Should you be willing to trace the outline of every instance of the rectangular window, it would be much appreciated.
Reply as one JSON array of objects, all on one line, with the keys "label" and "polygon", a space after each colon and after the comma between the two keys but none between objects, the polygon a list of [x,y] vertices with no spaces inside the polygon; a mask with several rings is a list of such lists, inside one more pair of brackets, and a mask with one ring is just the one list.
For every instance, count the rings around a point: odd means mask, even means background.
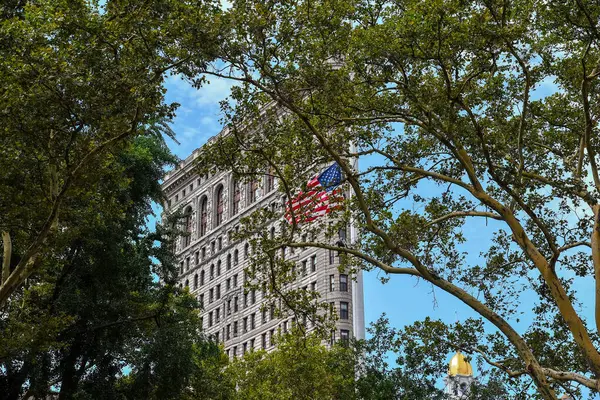
[{"label": "rectangular window", "polygon": [[212,327],[213,325],[213,312],[209,312],[209,319],[208,324],[209,322],[209,327]]},{"label": "rectangular window", "polygon": [[201,294],[199,297],[199,301],[201,309],[202,308],[204,308],[204,294]]},{"label": "rectangular window", "polygon": [[316,291],[316,281],[315,281],[311,283],[311,291],[314,291],[312,292]]},{"label": "rectangular window", "polygon": [[262,324],[265,324],[267,321],[267,312],[266,308],[262,310]]},{"label": "rectangular window", "polygon": [[313,255],[311,258],[311,272],[316,272],[316,255]]},{"label": "rectangular window", "polygon": [[340,319],[346,319],[346,321],[349,317],[349,313],[348,309],[349,307],[349,303],[347,302],[340,302]]},{"label": "rectangular window", "polygon": [[302,263],[302,276],[306,276],[307,274],[307,262],[309,261],[305,260]]},{"label": "rectangular window", "polygon": [[245,309],[248,305],[248,293],[244,293],[243,304],[243,306]]},{"label": "rectangular window", "polygon": [[250,320],[250,329],[255,329],[255,313],[253,313],[252,315],[251,313]]},{"label": "rectangular window", "polygon": [[283,332],[286,333],[287,333],[288,327],[288,321],[284,321],[283,324]]},{"label": "rectangular window", "polygon": [[261,345],[262,343],[262,349],[266,349],[267,345],[266,347],[266,333],[263,333],[261,338],[262,342]]},{"label": "rectangular window", "polygon": [[273,320],[274,318],[275,310],[275,306],[276,305],[272,304],[270,306],[270,320]]},{"label": "rectangular window", "polygon": [[233,287],[237,287],[238,281],[238,276],[237,274],[233,276]]},{"label": "rectangular window", "polygon": [[220,308],[217,308],[215,311],[215,317],[216,323],[219,323],[220,321]]},{"label": "rectangular window", "polygon": [[216,332],[215,335],[215,340],[218,344],[219,340],[219,332]]},{"label": "rectangular window", "polygon": [[246,355],[245,354],[247,350],[247,342],[245,342],[244,344],[243,342],[242,355]]},{"label": "rectangular window", "polygon": [[252,289],[251,294],[251,300],[252,304],[255,304],[256,300],[256,290],[254,289]]},{"label": "rectangular window", "polygon": [[231,300],[232,299],[228,300],[227,305],[227,315],[230,315],[231,313]]},{"label": "rectangular window", "polygon": [[266,190],[267,192],[271,192],[275,187],[275,176],[274,174],[275,172],[273,168],[269,168],[267,175],[266,184]]},{"label": "rectangular window", "polygon": [[330,343],[331,347],[332,346],[335,344],[336,338],[336,332],[334,329],[331,334]]},{"label": "rectangular window", "polygon": [[189,185],[190,194],[192,191],[193,191],[193,183]]},{"label": "rectangular window", "polygon": [[227,324],[226,329],[226,337],[227,339],[225,340],[230,340],[231,336],[231,325],[229,324]]},{"label": "rectangular window", "polygon": [[218,249],[219,251],[222,250],[222,239],[220,236],[218,239]]},{"label": "rectangular window", "polygon": [[330,249],[329,252],[329,263],[330,265],[335,263],[335,253],[334,251]]},{"label": "rectangular window", "polygon": [[239,308],[238,305],[238,298],[237,295],[234,299],[234,312],[237,312]]},{"label": "rectangular window", "polygon": [[200,261],[199,258],[199,253],[197,250],[195,253],[195,264],[198,265]]},{"label": "rectangular window", "polygon": [[329,305],[330,312],[332,315],[335,311],[335,304],[334,302],[330,302]]},{"label": "rectangular window", "polygon": [[214,299],[214,289],[211,288],[209,291],[209,303],[212,303]]},{"label": "rectangular window", "polygon": [[211,254],[214,254],[215,252],[215,241],[212,241],[211,244]]},{"label": "rectangular window", "polygon": [[255,202],[257,198],[259,186],[259,184],[258,180],[252,180],[248,185],[248,199],[247,204],[251,204]]},{"label": "rectangular window", "polygon": [[216,298],[218,301],[221,297],[221,286],[220,284],[216,286]]},{"label": "rectangular window", "polygon": [[331,274],[333,275],[329,275],[329,291],[332,292],[335,290],[335,275]]},{"label": "rectangular window", "polygon": [[339,290],[342,292],[347,292],[348,290],[348,275],[344,274],[340,274],[339,279]]},{"label": "rectangular window", "polygon": [[254,350],[255,346],[255,339],[251,339],[250,342],[250,349],[253,350]]},{"label": "rectangular window", "polygon": [[350,335],[349,330],[345,330],[344,329],[340,330],[340,339],[342,343],[344,346],[348,346],[350,338]]},{"label": "rectangular window", "polygon": [[339,229],[338,234],[339,240],[345,243],[347,238],[346,228],[344,227]]},{"label": "rectangular window", "polygon": [[201,252],[201,256],[202,260],[205,260],[206,256],[206,247],[202,247]]},{"label": "rectangular window", "polygon": [[246,333],[248,330],[248,317],[244,317],[242,326],[243,332],[244,333]]},{"label": "rectangular window", "polygon": [[274,338],[275,334],[274,333],[274,329],[271,329],[269,333],[270,335],[270,346],[274,346],[275,342],[274,344]]},{"label": "rectangular window", "polygon": [[237,357],[237,346],[234,346],[232,350],[232,355],[234,358]]},{"label": "rectangular window", "polygon": [[226,281],[226,290],[230,290],[231,288],[231,278],[228,278]]}]

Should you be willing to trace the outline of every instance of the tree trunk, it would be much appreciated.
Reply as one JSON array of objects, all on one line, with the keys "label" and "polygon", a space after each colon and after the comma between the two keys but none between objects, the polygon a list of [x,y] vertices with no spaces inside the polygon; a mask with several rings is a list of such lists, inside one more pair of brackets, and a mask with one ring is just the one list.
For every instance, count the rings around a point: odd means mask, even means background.
[{"label": "tree trunk", "polygon": [[81,353],[83,346],[83,339],[81,335],[77,335],[74,342],[69,349],[69,353],[62,363],[61,368],[63,371],[61,378],[61,387],[58,399],[59,400],[71,399],[75,393],[77,389],[79,381],[79,375],[76,367],[77,361]]}]

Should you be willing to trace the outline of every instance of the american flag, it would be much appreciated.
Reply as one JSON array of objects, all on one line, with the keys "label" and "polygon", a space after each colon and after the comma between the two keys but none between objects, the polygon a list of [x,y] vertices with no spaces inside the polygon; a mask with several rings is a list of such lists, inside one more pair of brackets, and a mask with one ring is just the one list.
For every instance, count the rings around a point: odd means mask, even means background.
[{"label": "american flag", "polygon": [[310,222],[337,209],[341,208],[341,204],[344,198],[341,188],[338,187],[342,180],[342,175],[340,166],[335,162],[319,175],[311,179],[307,184],[307,192],[301,192],[288,203],[286,209],[285,218],[291,225],[294,219],[297,224],[306,222]]}]

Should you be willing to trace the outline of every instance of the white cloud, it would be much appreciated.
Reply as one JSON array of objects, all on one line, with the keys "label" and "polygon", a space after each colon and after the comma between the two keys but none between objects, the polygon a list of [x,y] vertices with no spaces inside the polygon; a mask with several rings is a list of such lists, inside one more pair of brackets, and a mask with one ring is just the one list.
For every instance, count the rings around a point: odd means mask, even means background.
[{"label": "white cloud", "polygon": [[194,88],[189,82],[182,79],[180,75],[167,77],[166,84],[168,96],[170,100],[178,102],[187,108],[195,106],[200,106],[214,108],[219,108],[219,102],[227,98],[231,92],[231,88],[235,85],[234,81],[216,77],[209,77],[207,82],[203,86],[198,89]]},{"label": "white cloud", "polygon": [[194,99],[197,106],[204,106],[219,107],[219,102],[226,99],[231,94],[231,89],[234,85],[234,81],[221,78],[210,77],[208,82],[203,85],[200,89],[191,88],[195,91]]}]

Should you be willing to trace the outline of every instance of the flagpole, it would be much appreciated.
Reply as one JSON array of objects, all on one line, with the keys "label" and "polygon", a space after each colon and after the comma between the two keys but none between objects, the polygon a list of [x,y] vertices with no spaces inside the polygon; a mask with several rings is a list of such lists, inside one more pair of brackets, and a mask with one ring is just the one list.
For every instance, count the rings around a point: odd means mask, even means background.
[{"label": "flagpole", "polygon": [[[365,328],[364,305],[363,274],[362,269],[359,269],[356,274],[355,279],[352,280],[352,303],[354,308],[353,313],[353,334],[356,339],[365,339]],[[350,219],[350,247],[355,247],[358,241],[358,233],[355,224],[355,219],[353,214]],[[349,159],[353,171],[358,171],[358,157],[353,157]],[[350,153],[356,153],[356,146],[353,141],[350,144]],[[351,188],[350,197],[354,195]]]}]

